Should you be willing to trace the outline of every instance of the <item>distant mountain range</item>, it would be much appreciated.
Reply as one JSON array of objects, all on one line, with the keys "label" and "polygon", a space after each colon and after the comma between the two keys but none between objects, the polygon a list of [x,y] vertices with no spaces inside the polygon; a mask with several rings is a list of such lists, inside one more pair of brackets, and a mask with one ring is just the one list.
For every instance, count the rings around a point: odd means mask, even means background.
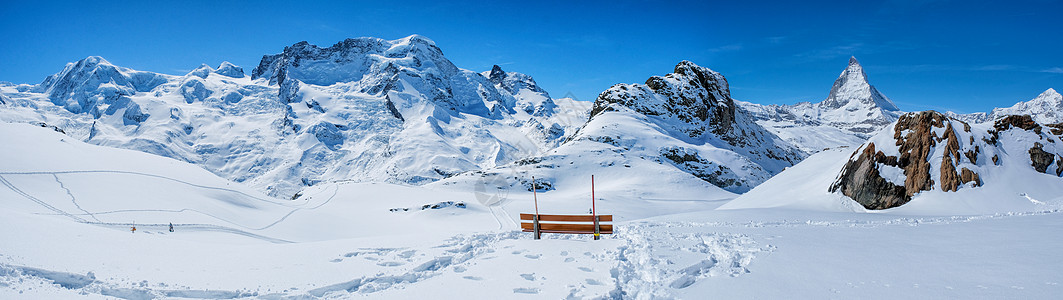
[{"label": "distant mountain range", "polygon": [[[531,76],[494,67],[482,73],[459,68],[447,59],[433,41],[416,35],[396,40],[372,38],[347,39],[326,48],[302,42],[285,47],[280,54],[265,55],[249,75],[240,67],[224,62],[217,69],[204,65],[184,75],[167,75],[118,67],[95,55],[70,64],[38,85],[0,83],[0,121],[46,125],[87,143],[143,151],[196,164],[224,178],[250,185],[275,197],[294,198],[305,188],[325,181],[380,181],[411,184],[477,184],[489,179],[498,184],[545,190],[573,183],[576,177],[606,171],[635,180],[694,186],[703,193],[743,193],[814,153],[827,148],[859,145],[895,122],[904,112],[870,84],[861,65],[852,57],[823,102],[788,105],[762,105],[733,100],[723,75],[688,61],[680,62],[671,74],[650,77],[644,84],[618,84],[600,94],[594,103],[552,98]],[[1031,114],[1038,123],[1056,123],[1063,115],[1063,99],[1051,88],[1036,99],[986,114],[946,115],[973,123],[992,121],[1011,114]],[[535,175],[542,180],[532,184],[523,175]]]}]

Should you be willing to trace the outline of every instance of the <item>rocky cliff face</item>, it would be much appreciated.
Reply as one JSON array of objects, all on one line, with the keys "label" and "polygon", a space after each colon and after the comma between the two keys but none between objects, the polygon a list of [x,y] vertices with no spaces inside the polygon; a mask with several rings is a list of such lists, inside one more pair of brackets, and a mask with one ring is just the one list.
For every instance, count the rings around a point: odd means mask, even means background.
[{"label": "rocky cliff face", "polygon": [[[672,74],[651,77],[642,84],[618,84],[601,93],[591,109],[591,116],[576,133],[559,146],[540,155],[476,172],[467,172],[435,183],[445,185],[471,185],[482,189],[485,184],[518,187],[530,191],[534,188],[581,191],[587,188],[587,180],[592,175],[621,186],[628,182],[643,186],[682,186],[685,191],[698,191],[688,197],[733,197],[734,193],[743,193],[804,158],[805,154],[756,124],[731,98],[726,79],[720,74],[685,60],[676,65]],[[662,193],[632,189],[624,192],[647,198],[665,198],[686,197],[675,193]],[[495,82],[503,82],[513,76],[497,68],[484,76]],[[526,180],[533,176],[538,180],[534,185]]]},{"label": "rocky cliff face", "polygon": [[700,138],[709,133],[724,136],[731,139],[735,137],[732,128],[734,124],[736,106],[729,93],[729,87],[725,78],[718,73],[684,60],[676,66],[673,73],[663,76],[654,76],[647,79],[644,85],[634,84],[618,84],[599,95],[591,112],[592,117],[609,109],[610,105],[622,105],[645,115],[672,117],[679,121],[673,127],[685,133],[691,138]]},{"label": "rocky cliff face", "polygon": [[491,71],[482,73],[501,93],[511,95],[515,100],[515,108],[528,114],[541,117],[547,117],[553,114],[557,111],[557,105],[546,91],[539,87],[532,77],[518,72],[505,72],[498,65],[494,65]]},{"label": "rocky cliff face", "polygon": [[271,85],[275,84],[281,87],[281,98],[293,102],[303,101],[296,98],[298,87],[302,83],[320,86],[328,86],[338,83],[348,83],[348,91],[390,97],[390,101],[400,112],[409,108],[416,110],[422,109],[425,102],[432,103],[432,109],[439,109],[441,113],[468,113],[484,116],[498,117],[497,111],[512,112],[513,101],[508,101],[480,74],[460,69],[447,59],[433,41],[421,36],[416,35],[391,41],[376,38],[351,38],[324,48],[303,41],[285,48],[281,54],[265,55],[252,73],[252,79],[266,79]]},{"label": "rocky cliff face", "polygon": [[[832,192],[839,192],[853,199],[868,209],[885,209],[904,205],[918,193],[935,189],[945,192],[954,192],[963,188],[976,188],[984,184],[982,174],[998,171],[999,167],[1012,167],[1033,168],[1038,172],[1059,176],[1063,168],[1063,146],[1060,141],[1063,130],[1052,133],[1043,131],[1041,125],[1033,121],[1030,116],[1005,116],[990,126],[974,126],[933,111],[903,114],[894,124],[892,132],[884,132],[874,137],[856,150],[829,189]],[[1022,149],[1021,153],[1028,156],[1015,158],[1014,148]]]},{"label": "rocky cliff face", "polygon": [[[726,79],[721,74],[688,61],[678,63],[671,74],[650,77],[644,84],[617,84],[599,95],[591,111],[591,120],[613,113],[619,114],[634,113],[644,117],[648,123],[664,129],[665,133],[683,142],[660,148],[653,156],[660,159],[719,187],[738,192],[745,191],[785,168],[799,162],[806,154],[783,141],[754,122],[748,114],[737,106],[731,97]],[[722,161],[718,155],[691,145],[709,145],[713,148],[732,153],[743,158],[737,161]],[[586,137],[601,140],[621,140],[623,137]]]}]

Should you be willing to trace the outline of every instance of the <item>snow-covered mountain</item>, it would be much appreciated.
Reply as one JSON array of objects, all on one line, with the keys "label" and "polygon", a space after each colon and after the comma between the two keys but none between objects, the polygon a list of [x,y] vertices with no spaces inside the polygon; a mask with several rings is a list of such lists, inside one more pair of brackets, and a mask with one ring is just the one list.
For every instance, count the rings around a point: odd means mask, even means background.
[{"label": "snow-covered mountain", "polygon": [[792,105],[763,105],[745,102],[738,102],[742,107],[751,112],[759,124],[807,152],[816,152],[826,148],[859,144],[897,119],[901,113],[896,105],[869,83],[866,73],[855,57],[851,57],[848,65],[835,81],[826,99],[818,103],[804,102]]},{"label": "snow-covered mountain", "polygon": [[1009,115],[1030,115],[1036,122],[1044,124],[1050,124],[1063,122],[1063,95],[1059,94],[1055,89],[1049,88],[1033,99],[1026,101],[1017,103],[1011,107],[1003,108],[995,108],[988,114],[981,112],[966,114],[946,113],[951,117],[971,123],[979,123],[997,120]]},{"label": "snow-covered mountain", "polygon": [[1036,123],[1029,115],[1005,116],[992,123],[970,124],[933,111],[904,114],[891,126],[893,130],[882,131],[857,148],[833,150],[810,158],[721,208],[737,208],[791,206],[832,210],[888,209],[924,214],[943,213],[983,214],[1016,211],[1037,211],[1048,200],[1063,199],[1063,182],[1059,179],[1063,171],[1063,126]]},{"label": "snow-covered mountain", "polygon": [[530,176],[538,178],[534,186],[541,190],[576,188],[586,189],[589,176],[597,173],[600,178],[612,178],[612,183],[655,186],[681,186],[685,189],[647,189],[661,193],[631,190],[648,198],[691,197],[685,199],[723,197],[730,194],[719,189],[735,193],[744,192],[804,158],[805,154],[755,123],[748,113],[737,106],[731,97],[726,79],[716,72],[687,61],[679,62],[672,74],[651,77],[643,84],[618,84],[601,93],[594,104],[589,121],[573,136],[560,146],[540,156],[518,161],[512,164],[467,174],[443,181],[439,184],[474,183],[478,180],[502,178],[504,182],[531,190]]},{"label": "snow-covered mountain", "polygon": [[0,121],[42,123],[63,129],[67,134],[94,144],[138,150],[195,163],[223,177],[259,188],[274,196],[291,197],[305,187],[329,180],[381,181],[423,184],[466,171],[504,164],[551,149],[583,123],[584,110],[575,101],[555,101],[527,75],[499,70],[495,79],[454,66],[431,40],[416,35],[396,40],[369,38],[347,39],[325,49],[302,41],[286,48],[281,54],[265,55],[248,78],[241,68],[225,62],[217,70],[204,65],[180,77],[118,67],[97,56],[77,61],[38,85],[0,85],[5,104],[0,109]]}]

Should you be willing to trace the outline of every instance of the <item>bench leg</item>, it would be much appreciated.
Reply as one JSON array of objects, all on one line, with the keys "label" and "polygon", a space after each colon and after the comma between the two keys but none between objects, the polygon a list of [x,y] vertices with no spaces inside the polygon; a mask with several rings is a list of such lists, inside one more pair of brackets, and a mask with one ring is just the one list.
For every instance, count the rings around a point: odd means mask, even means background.
[{"label": "bench leg", "polygon": [[534,215],[533,220],[533,230],[534,238],[535,240],[539,240],[541,236],[540,228],[539,223],[539,217],[538,215]]},{"label": "bench leg", "polygon": [[597,216],[594,216],[594,240],[598,240],[600,239],[600,235],[599,216],[595,215]]}]

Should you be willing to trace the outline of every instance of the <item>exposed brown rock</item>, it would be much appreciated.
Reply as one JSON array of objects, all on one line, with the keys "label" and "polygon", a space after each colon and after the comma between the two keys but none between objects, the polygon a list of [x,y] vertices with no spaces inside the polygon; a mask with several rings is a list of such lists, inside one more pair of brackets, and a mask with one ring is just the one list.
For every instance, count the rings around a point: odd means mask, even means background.
[{"label": "exposed brown rock", "polygon": [[876,152],[874,143],[869,143],[856,160],[851,160],[845,165],[839,178],[830,188],[830,192],[840,191],[845,195],[853,199],[868,209],[885,209],[900,206],[910,201],[911,197],[907,195],[903,186],[896,185],[880,176],[876,163],[877,157],[886,157],[880,152]]},{"label": "exposed brown rock", "polygon": [[961,184],[960,177],[956,170],[955,166],[959,164],[959,145],[958,140],[950,121],[946,126],[944,137],[938,141],[944,140],[945,144],[944,154],[941,162],[940,173],[941,187],[943,191],[956,191]]},{"label": "exposed brown rock", "polygon": [[1057,166],[1056,171],[1056,175],[1059,176],[1063,175],[1063,156],[1061,156],[1057,155],[1056,164]]},{"label": "exposed brown rock", "polygon": [[1049,132],[1054,135],[1058,136],[1063,135],[1063,123],[1056,123],[1054,124],[1045,124],[1046,127],[1049,127]]},{"label": "exposed brown rock", "polygon": [[982,183],[978,174],[966,168],[962,168],[961,171],[960,180],[965,184],[969,182],[974,182],[974,186],[981,186]]},{"label": "exposed brown rock", "polygon": [[1043,144],[1035,142],[1033,147],[1028,151],[1032,162],[1031,166],[1032,165],[1036,171],[1042,173],[1046,173],[1048,166],[1054,163],[1054,155],[1043,150]]},{"label": "exposed brown rock", "polygon": [[1009,115],[997,120],[994,124],[994,129],[999,132],[1004,131],[1013,127],[1020,128],[1024,130],[1033,130],[1036,134],[1041,134],[1041,126],[1037,123],[1028,115]]},{"label": "exposed brown rock", "polygon": [[952,192],[956,191],[961,184],[960,174],[957,174],[953,161],[947,153],[943,159],[942,159],[940,171],[941,189],[947,192],[952,191]]},{"label": "exposed brown rock", "polygon": [[[973,181],[975,186],[981,186],[980,175],[968,168],[959,168],[963,156],[975,164],[981,150],[978,146],[963,152],[957,132],[958,128],[953,128],[955,120],[951,120],[942,114],[930,111],[902,115],[894,127],[894,135],[900,156],[887,156],[881,151],[876,151],[875,143],[868,143],[863,150],[851,157],[834,184],[830,187],[830,191],[840,191],[868,209],[887,209],[905,204],[916,194],[922,191],[931,190],[935,183],[930,174],[931,166],[930,157],[938,143],[943,143],[943,155],[940,165],[941,190],[946,191],[957,191],[961,185]],[[892,183],[880,175],[879,168],[887,166],[902,168],[905,175],[905,182],[903,186]],[[962,122],[964,131],[970,132],[970,126]],[[937,136],[935,128],[944,130],[942,136]]]},{"label": "exposed brown rock", "polygon": [[[936,144],[936,135],[933,131],[932,127],[943,127],[946,117],[939,113],[931,111],[915,113],[910,113],[901,116],[894,127],[896,140],[901,154],[897,165],[902,168],[906,177],[905,186],[906,194],[909,198],[920,191],[930,190],[934,184],[929,172],[931,168],[928,158],[930,153]],[[907,135],[902,136],[903,131],[909,131]]]},{"label": "exposed brown rock", "polygon": [[972,164],[977,164],[977,156],[980,152],[980,147],[976,145],[973,150],[969,150],[964,153],[964,154]]},{"label": "exposed brown rock", "polygon": [[994,155],[992,158],[992,160],[994,164],[995,165],[999,165],[999,157],[998,155]]}]

